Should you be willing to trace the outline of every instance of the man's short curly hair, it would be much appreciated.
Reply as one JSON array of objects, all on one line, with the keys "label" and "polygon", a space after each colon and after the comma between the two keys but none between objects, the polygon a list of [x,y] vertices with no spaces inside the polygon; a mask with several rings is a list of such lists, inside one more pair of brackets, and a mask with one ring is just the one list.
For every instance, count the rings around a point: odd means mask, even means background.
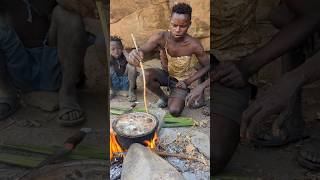
[{"label": "man's short curly hair", "polygon": [[114,41],[119,42],[122,46],[123,44],[122,43],[122,39],[118,36],[110,36],[110,41]]},{"label": "man's short curly hair", "polygon": [[186,3],[179,3],[175,4],[172,8],[171,16],[173,13],[182,14],[188,14],[191,20],[192,10],[192,9],[190,5]]}]

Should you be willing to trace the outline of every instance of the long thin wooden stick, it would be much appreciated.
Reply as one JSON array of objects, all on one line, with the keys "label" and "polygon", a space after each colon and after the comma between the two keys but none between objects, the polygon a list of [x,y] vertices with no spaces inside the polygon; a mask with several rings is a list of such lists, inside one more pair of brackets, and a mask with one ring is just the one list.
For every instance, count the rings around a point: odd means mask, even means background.
[{"label": "long thin wooden stick", "polygon": [[[174,153],[170,153],[162,151],[160,151],[152,150],[152,152],[153,152],[160,156],[171,157],[176,157],[184,159],[191,160],[199,161],[199,159],[193,157],[189,157],[185,155],[181,154]],[[115,152],[112,154],[116,157],[119,157],[127,154],[127,152]]]},{"label": "long thin wooden stick", "polygon": [[194,160],[198,161],[199,160],[193,157],[189,157],[182,154],[170,153],[162,151],[157,151],[153,150],[153,152],[154,152],[160,156],[165,156],[182,158],[183,159]]},{"label": "long thin wooden stick", "polygon": [[[148,113],[147,102],[146,86],[146,81],[145,77],[144,68],[142,61],[139,61],[140,67],[142,71],[143,81],[144,92],[143,90],[144,94],[144,104],[146,113]],[[133,41],[137,52],[139,52],[138,50],[138,46],[137,46],[135,38],[133,34],[131,32],[132,39]]]}]

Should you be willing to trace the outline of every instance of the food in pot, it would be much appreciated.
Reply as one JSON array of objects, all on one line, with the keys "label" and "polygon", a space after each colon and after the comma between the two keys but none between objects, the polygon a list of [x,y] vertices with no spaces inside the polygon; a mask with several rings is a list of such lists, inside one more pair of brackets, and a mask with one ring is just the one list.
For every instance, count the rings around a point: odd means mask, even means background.
[{"label": "food in pot", "polygon": [[120,116],[118,120],[116,122],[115,128],[121,133],[126,136],[137,136],[145,134],[151,132],[156,126],[156,121],[154,117],[152,115],[144,113],[138,112],[134,112],[136,113],[131,113]]}]

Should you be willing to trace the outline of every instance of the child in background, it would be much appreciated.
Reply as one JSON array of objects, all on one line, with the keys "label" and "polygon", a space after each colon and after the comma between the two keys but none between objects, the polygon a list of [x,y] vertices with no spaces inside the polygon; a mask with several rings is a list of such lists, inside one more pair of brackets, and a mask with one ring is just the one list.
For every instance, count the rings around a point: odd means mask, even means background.
[{"label": "child in background", "polygon": [[137,72],[135,67],[127,63],[126,56],[124,56],[128,53],[125,51],[120,37],[115,36],[111,36],[110,45],[110,51],[111,57],[110,66],[109,71],[110,69],[110,81],[111,87],[112,93],[111,91],[110,98],[111,98],[115,97],[117,92],[120,91],[128,91],[128,101],[133,102],[137,100],[135,89],[136,89],[136,84]]}]

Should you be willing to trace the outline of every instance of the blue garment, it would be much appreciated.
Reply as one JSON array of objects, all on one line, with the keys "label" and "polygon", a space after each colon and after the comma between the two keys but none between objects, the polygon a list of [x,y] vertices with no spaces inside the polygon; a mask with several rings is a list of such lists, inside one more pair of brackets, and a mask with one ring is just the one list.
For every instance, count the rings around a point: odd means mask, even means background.
[{"label": "blue garment", "polygon": [[125,75],[118,75],[114,69],[112,68],[114,67],[110,67],[109,71],[111,80],[111,85],[113,90],[117,90],[117,91],[121,90],[128,91],[129,89],[129,81],[127,76]]},{"label": "blue garment", "polygon": [[36,90],[55,91],[59,89],[61,82],[62,78],[61,71],[58,59],[57,48],[48,47],[44,44],[42,47],[32,48],[25,48],[13,28],[5,23],[0,22],[0,53],[4,53],[6,60],[6,68],[9,75],[11,81],[16,88],[27,91]]}]

